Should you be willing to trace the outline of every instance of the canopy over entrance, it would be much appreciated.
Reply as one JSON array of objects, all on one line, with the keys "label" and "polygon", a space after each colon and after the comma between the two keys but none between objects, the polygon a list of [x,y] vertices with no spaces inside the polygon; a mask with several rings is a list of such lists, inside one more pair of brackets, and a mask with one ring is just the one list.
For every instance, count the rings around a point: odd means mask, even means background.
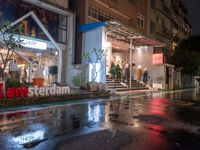
[{"label": "canopy over entrance", "polygon": [[130,39],[132,39],[132,45],[137,46],[143,46],[160,47],[164,47],[165,45],[165,44],[158,41],[154,39],[151,39],[145,36],[141,33],[140,33],[132,28],[128,27],[117,21],[109,21],[105,23],[107,28],[107,35],[117,40],[123,41],[129,43],[130,43]]},{"label": "canopy over entrance", "polygon": [[131,40],[129,39],[132,39],[132,45],[137,46],[143,46],[160,47],[164,47],[165,45],[165,44],[154,39],[151,39],[134,29],[130,27],[125,26],[125,25],[118,21],[108,21],[106,22],[101,22],[86,24],[80,26],[80,32],[86,32],[94,29],[100,27],[105,26],[107,31],[107,36],[108,36],[119,41],[124,41],[122,42],[130,43]]}]

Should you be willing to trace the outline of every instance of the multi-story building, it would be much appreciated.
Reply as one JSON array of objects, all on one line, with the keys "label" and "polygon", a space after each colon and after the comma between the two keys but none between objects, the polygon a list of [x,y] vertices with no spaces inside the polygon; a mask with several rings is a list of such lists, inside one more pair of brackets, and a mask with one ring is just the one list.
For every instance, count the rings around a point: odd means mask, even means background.
[{"label": "multi-story building", "polygon": [[[15,51],[12,57],[13,60],[16,60],[18,67],[20,75],[20,80],[26,82],[32,82],[32,79],[38,76],[43,77],[46,85],[48,85],[57,82],[67,82],[70,73],[68,71],[70,67],[72,59],[71,60],[71,55],[73,47],[73,36],[74,26],[73,13],[68,10],[68,0],[24,0],[15,1],[11,0],[2,0],[0,3],[0,18],[1,22],[4,20],[11,22],[12,26],[19,24],[23,25],[23,33],[20,38],[22,38],[23,42],[23,48],[19,49]],[[2,54],[5,55],[6,54],[6,50],[1,50]],[[6,71],[10,70],[6,67]],[[52,68],[54,70],[52,73]]]},{"label": "multi-story building", "polygon": [[173,0],[172,3],[172,33],[173,37],[172,42],[172,49],[174,50],[179,43],[184,39],[186,39],[191,35],[192,29],[192,28],[189,22],[188,23],[187,14],[188,13],[186,8],[182,3],[180,0]]},{"label": "multi-story building", "polygon": [[[131,27],[144,34],[148,33],[147,32],[147,1],[145,0],[92,0],[77,0],[75,1],[71,0],[70,2],[70,6],[72,10],[76,12],[77,20],[77,26],[80,26],[81,24],[85,24],[97,22],[101,22],[113,20],[117,20],[124,24],[125,25]],[[79,33],[77,33],[76,43],[75,63],[81,63],[82,39],[82,35]]]},{"label": "multi-story building", "polygon": [[[167,26],[161,26],[164,31],[163,35],[157,35],[165,39],[167,36],[166,40],[160,40],[160,42],[153,36],[154,39],[147,37],[148,33],[148,4],[149,0],[82,0],[75,1],[70,1],[70,9],[76,12],[77,18],[77,28],[79,28],[76,34],[76,42],[75,63],[81,63],[81,53],[86,50],[94,48],[105,48],[107,51],[107,53],[104,76],[108,75],[109,69],[112,63],[118,63],[123,70],[126,64],[134,64],[136,66],[130,69],[134,78],[142,82],[141,73],[144,69],[148,70],[149,75],[154,81],[158,78],[158,74],[162,74],[159,76],[164,76],[163,72],[164,68],[155,66],[155,64],[162,64],[163,59],[159,56],[154,57],[153,61],[153,47],[162,47],[167,40],[167,46],[170,45],[167,32],[171,27],[170,21],[166,20]],[[83,26],[80,29],[80,25],[85,25]],[[106,80],[102,80],[103,83]]]},{"label": "multi-story building", "polygon": [[181,83],[180,82],[181,78],[180,75],[180,71],[177,71],[174,65],[170,64],[171,60],[171,56],[173,55],[173,51],[180,41],[190,36],[191,32],[191,27],[187,20],[186,15],[187,17],[187,10],[184,6],[180,0],[149,0],[148,15],[149,13],[148,20],[148,35],[152,38],[154,38],[164,43],[165,43],[165,47],[161,48],[154,48],[154,54],[158,53],[163,54],[163,58],[164,62],[163,64],[165,67],[165,81],[166,88],[172,89],[174,86],[179,87],[181,87],[176,85]]},{"label": "multi-story building", "polygon": [[171,10],[170,12],[171,4],[171,0],[149,0],[149,6],[148,13],[149,11],[148,22],[148,35],[152,38],[154,38],[166,44],[164,48],[154,49],[154,52],[157,53],[164,53],[164,59],[165,63],[168,63],[168,59],[170,55],[169,56],[171,49],[171,41],[172,37],[171,30],[172,26],[171,21]]}]

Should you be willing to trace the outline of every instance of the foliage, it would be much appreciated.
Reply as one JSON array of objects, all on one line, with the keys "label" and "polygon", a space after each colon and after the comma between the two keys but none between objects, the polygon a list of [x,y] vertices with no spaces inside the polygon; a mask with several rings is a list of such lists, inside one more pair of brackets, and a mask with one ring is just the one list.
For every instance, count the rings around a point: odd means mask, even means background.
[{"label": "foliage", "polygon": [[[0,68],[2,71],[3,73],[5,69],[8,63],[13,55],[15,49],[23,47],[22,46],[22,39],[21,41],[20,36],[15,35],[17,34],[21,34],[22,28],[22,26],[21,25],[13,27],[11,26],[9,22],[3,22],[0,26],[0,34],[2,35],[3,39],[3,41],[0,41],[0,58],[3,64]],[[5,55],[4,55],[2,51],[4,49],[8,50],[7,51]],[[3,75],[3,79],[4,77],[4,72]]]},{"label": "foliage", "polygon": [[121,73],[122,71],[122,70],[118,64],[117,65],[113,64],[112,64],[110,69],[109,72],[112,76],[114,79],[120,79],[121,78],[121,74],[123,73]]},{"label": "foliage", "polygon": [[191,37],[187,39],[182,41],[175,50],[175,52],[172,58],[173,64],[178,67],[182,67],[183,69],[182,71],[187,73],[196,75],[199,74],[200,68],[199,70],[200,64],[200,36],[191,36]]},{"label": "foliage", "polygon": [[77,75],[72,77],[72,82],[74,86],[80,86],[81,84],[81,74],[79,74]]},{"label": "foliage", "polygon": [[26,85],[22,83],[20,83],[20,81],[16,79],[7,79],[6,82],[6,88],[13,88],[26,87]]},{"label": "foliage", "polygon": [[[95,82],[98,74],[103,68],[103,64],[102,60],[103,61],[102,59],[105,55],[106,57],[106,51],[102,49],[98,49],[98,50],[95,48],[94,48],[91,50],[83,53],[82,58],[88,63],[92,65],[93,74],[92,75],[92,82]],[[97,64],[100,64],[99,68],[97,68]]]}]

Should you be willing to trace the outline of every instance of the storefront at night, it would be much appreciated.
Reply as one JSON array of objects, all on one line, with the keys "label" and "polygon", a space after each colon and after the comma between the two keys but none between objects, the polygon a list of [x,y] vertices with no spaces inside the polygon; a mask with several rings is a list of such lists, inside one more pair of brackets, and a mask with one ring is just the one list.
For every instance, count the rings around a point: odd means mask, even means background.
[{"label": "storefront at night", "polygon": [[[104,22],[81,25],[80,30],[83,34],[83,46],[84,44],[83,50],[89,50],[93,48],[100,49],[105,49],[107,52],[107,54],[103,61],[104,63],[104,69],[99,73],[99,77],[97,78],[97,82],[106,83],[106,76],[110,76],[109,71],[112,64],[116,64],[119,65],[122,71],[122,76],[124,76],[124,72],[125,66],[129,66],[130,73],[129,75],[131,78],[140,82],[143,82],[144,78],[144,72],[147,71],[148,75],[147,77],[150,82],[150,79],[152,83],[155,88],[163,89],[167,88],[166,87],[164,79],[166,78],[166,65],[163,60],[164,59],[162,54],[154,54],[153,50],[155,46],[156,47],[163,47],[164,44],[156,40],[151,39],[139,33],[135,30],[131,28],[125,26],[117,21],[107,21],[109,22]],[[88,79],[93,75],[88,74]],[[131,86],[131,80],[129,80],[130,84]],[[93,40],[93,42],[90,41]]]},{"label": "storefront at night", "polygon": [[[0,18],[1,22],[8,21],[11,23],[11,26],[15,26],[21,24],[23,32],[20,38],[23,42],[22,43],[23,48],[15,50],[10,62],[5,70],[7,77],[9,77],[12,64],[14,61],[17,66],[17,79],[25,83],[34,83],[34,78],[42,78],[42,82],[41,86],[47,86],[51,85],[55,83],[67,83],[70,79],[69,71],[72,59],[68,53],[72,53],[72,43],[74,27],[73,16],[71,12],[58,8],[43,2],[37,3],[33,1],[22,1],[2,0],[0,3]],[[6,56],[7,50],[2,49],[1,53]]]}]

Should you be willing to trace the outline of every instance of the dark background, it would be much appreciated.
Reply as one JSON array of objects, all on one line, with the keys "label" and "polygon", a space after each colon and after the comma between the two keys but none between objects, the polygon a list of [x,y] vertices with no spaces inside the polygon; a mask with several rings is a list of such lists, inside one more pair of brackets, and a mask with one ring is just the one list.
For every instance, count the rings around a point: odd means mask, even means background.
[{"label": "dark background", "polygon": [[182,0],[183,4],[185,5],[188,10],[188,17],[189,21],[192,26],[193,31],[191,32],[195,35],[200,35],[200,0]]}]

